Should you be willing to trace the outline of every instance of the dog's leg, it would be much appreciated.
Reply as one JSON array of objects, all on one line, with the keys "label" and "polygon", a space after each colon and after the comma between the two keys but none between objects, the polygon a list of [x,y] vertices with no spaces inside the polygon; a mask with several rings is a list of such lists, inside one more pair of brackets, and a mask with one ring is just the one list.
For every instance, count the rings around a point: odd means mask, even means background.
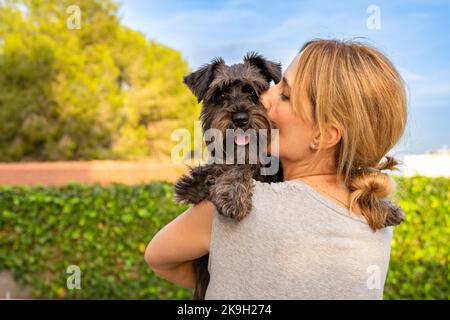
[{"label": "dog's leg", "polygon": [[175,201],[187,204],[196,204],[205,199],[209,198],[209,190],[215,179],[216,175],[221,173],[224,169],[217,165],[212,164],[208,164],[198,167],[192,168],[189,175],[182,175],[178,180],[174,186],[175,197]]},{"label": "dog's leg", "polygon": [[196,285],[194,295],[194,300],[204,300],[207,288],[209,284],[210,279],[210,275],[208,271],[209,254],[206,255],[199,258],[194,261],[194,268],[196,275]]},{"label": "dog's leg", "polygon": [[[183,175],[176,183],[174,187],[175,195],[175,200],[178,202],[196,204],[205,199],[209,199],[209,190],[214,181],[215,176],[223,172],[224,168],[217,165],[206,164],[206,165],[197,167],[190,169],[190,175]],[[209,254],[199,258],[194,261],[194,269],[196,276],[196,283],[194,295],[194,300],[204,300],[205,295],[209,282],[210,276],[207,268],[208,264]]]},{"label": "dog's leg", "polygon": [[252,197],[253,189],[252,178],[254,174],[252,170],[248,167],[236,165],[237,166],[229,166],[229,169],[221,175],[217,177],[213,186],[211,186],[210,193],[210,200],[216,207],[219,213],[225,216],[240,220],[250,213],[252,206]]}]

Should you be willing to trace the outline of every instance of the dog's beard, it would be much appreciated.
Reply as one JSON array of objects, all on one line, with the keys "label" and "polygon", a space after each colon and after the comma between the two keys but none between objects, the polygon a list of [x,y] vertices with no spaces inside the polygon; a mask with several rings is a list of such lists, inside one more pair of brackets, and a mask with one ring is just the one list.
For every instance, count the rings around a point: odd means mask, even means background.
[{"label": "dog's beard", "polygon": [[217,158],[220,153],[224,163],[231,164],[255,164],[259,163],[259,157],[261,153],[267,154],[268,148],[270,144],[272,126],[272,122],[265,113],[258,110],[249,110],[249,124],[244,127],[238,127],[233,123],[230,113],[226,112],[219,113],[211,123],[211,127],[217,130],[221,133],[222,141],[217,141],[213,138],[207,143],[208,147],[211,151],[211,156]]}]

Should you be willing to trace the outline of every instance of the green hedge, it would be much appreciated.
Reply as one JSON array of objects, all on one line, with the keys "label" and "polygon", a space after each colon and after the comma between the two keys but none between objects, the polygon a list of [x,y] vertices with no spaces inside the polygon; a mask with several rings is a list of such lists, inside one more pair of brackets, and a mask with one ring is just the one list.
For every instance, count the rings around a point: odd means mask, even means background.
[{"label": "green hedge", "polygon": [[[158,230],[187,208],[173,203],[172,184],[161,182],[154,182],[146,185],[129,186],[117,184],[106,186],[88,186],[73,184],[58,188],[36,187],[0,187],[0,269],[12,270],[19,283],[31,285],[35,298],[170,299],[192,299],[192,291],[173,285],[153,274],[143,259],[144,247]],[[395,229],[390,266],[385,291],[385,299],[450,299],[449,257],[450,179],[414,178],[396,178],[399,187],[398,200],[407,214],[407,221]],[[78,265],[82,271],[81,282],[82,290],[66,290],[66,268],[70,265]]]},{"label": "green hedge", "polygon": [[450,249],[450,178],[430,178],[417,176],[413,178],[396,178],[398,191],[396,195],[396,200],[406,213],[406,219],[401,225],[394,229],[394,237],[392,246],[390,266],[385,289],[385,299],[450,299],[450,267],[449,263]]},{"label": "green hedge", "polygon": [[[172,185],[160,181],[145,185],[129,186],[117,184],[106,186],[88,186],[73,184],[58,188],[32,187],[0,187],[0,270],[5,269],[12,270],[19,281],[32,285],[34,298],[46,298],[129,299],[190,299],[193,292],[171,284],[155,275],[144,261],[143,253],[146,245],[156,232],[186,208],[175,205],[172,199]],[[65,271],[69,265],[79,265],[81,272],[81,290],[66,290],[66,282],[68,275]]]}]

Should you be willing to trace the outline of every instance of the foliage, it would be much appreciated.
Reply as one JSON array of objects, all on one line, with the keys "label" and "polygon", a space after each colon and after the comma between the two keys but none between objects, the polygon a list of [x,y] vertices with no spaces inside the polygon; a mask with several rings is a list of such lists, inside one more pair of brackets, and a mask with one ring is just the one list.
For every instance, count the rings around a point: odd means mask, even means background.
[{"label": "foliage", "polygon": [[[12,270],[19,281],[32,285],[34,296],[38,298],[79,298],[126,299],[130,298],[167,299],[192,299],[192,291],[171,284],[155,275],[142,259],[145,246],[158,230],[187,208],[174,205],[172,185],[164,182],[153,182],[145,185],[128,186],[117,184],[106,186],[87,186],[72,184],[57,188],[33,187],[0,187],[0,269]],[[399,190],[397,197],[407,216],[406,221],[395,229],[389,270],[385,290],[385,299],[450,299],[449,260],[449,245],[450,179],[415,177],[411,178],[396,178]],[[82,271],[81,290],[66,290],[66,270],[69,265],[78,265]]]},{"label": "foliage", "polygon": [[[175,205],[172,199],[171,185],[167,183],[154,182],[146,185],[129,186],[117,184],[105,187],[70,184],[60,188],[30,187],[1,187],[0,192],[0,270],[7,269],[13,271],[15,276],[20,282],[32,285],[34,297],[42,298],[135,299],[139,298],[156,299],[171,299],[190,298],[192,291],[171,284],[155,275],[144,261],[144,248],[156,232],[181,212],[183,208]],[[68,290],[65,283],[70,275],[65,272],[70,265],[78,265],[81,271],[81,290]]]},{"label": "foliage", "polygon": [[[120,159],[138,159],[170,155],[170,135],[174,129],[181,127],[192,129],[194,120],[198,118],[199,108],[192,94],[182,82],[182,78],[189,70],[180,53],[153,41],[148,41],[145,36],[121,24],[118,18],[118,5],[111,0],[65,0],[57,1],[35,0],[3,0],[0,9],[0,120],[0,161]],[[80,29],[69,29],[66,22],[71,19],[73,12],[66,9],[72,5],[77,5],[81,11]]]},{"label": "foliage", "polygon": [[406,220],[399,226],[395,228],[391,254],[391,260],[384,295],[385,299],[450,299],[450,267],[449,263],[450,251],[449,237],[450,233],[450,178],[430,178],[417,176],[412,178],[397,178],[397,201],[406,213]]}]

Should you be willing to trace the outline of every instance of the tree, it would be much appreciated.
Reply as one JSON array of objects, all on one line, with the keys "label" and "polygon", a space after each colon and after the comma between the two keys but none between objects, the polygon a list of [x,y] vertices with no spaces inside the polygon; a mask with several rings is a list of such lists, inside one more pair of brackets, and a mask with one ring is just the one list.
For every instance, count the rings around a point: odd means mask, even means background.
[{"label": "tree", "polygon": [[[189,70],[180,53],[170,48],[146,39],[144,35],[121,24],[118,18],[118,4],[108,0],[51,1],[35,0],[0,0],[0,131],[0,161],[103,159],[140,159],[148,157],[169,156],[171,147],[170,134],[175,128],[182,127],[192,129],[194,120],[198,118],[199,108],[194,98],[182,82],[182,78]],[[80,29],[67,29],[67,20],[71,14],[66,8],[75,4],[81,9]]]}]

